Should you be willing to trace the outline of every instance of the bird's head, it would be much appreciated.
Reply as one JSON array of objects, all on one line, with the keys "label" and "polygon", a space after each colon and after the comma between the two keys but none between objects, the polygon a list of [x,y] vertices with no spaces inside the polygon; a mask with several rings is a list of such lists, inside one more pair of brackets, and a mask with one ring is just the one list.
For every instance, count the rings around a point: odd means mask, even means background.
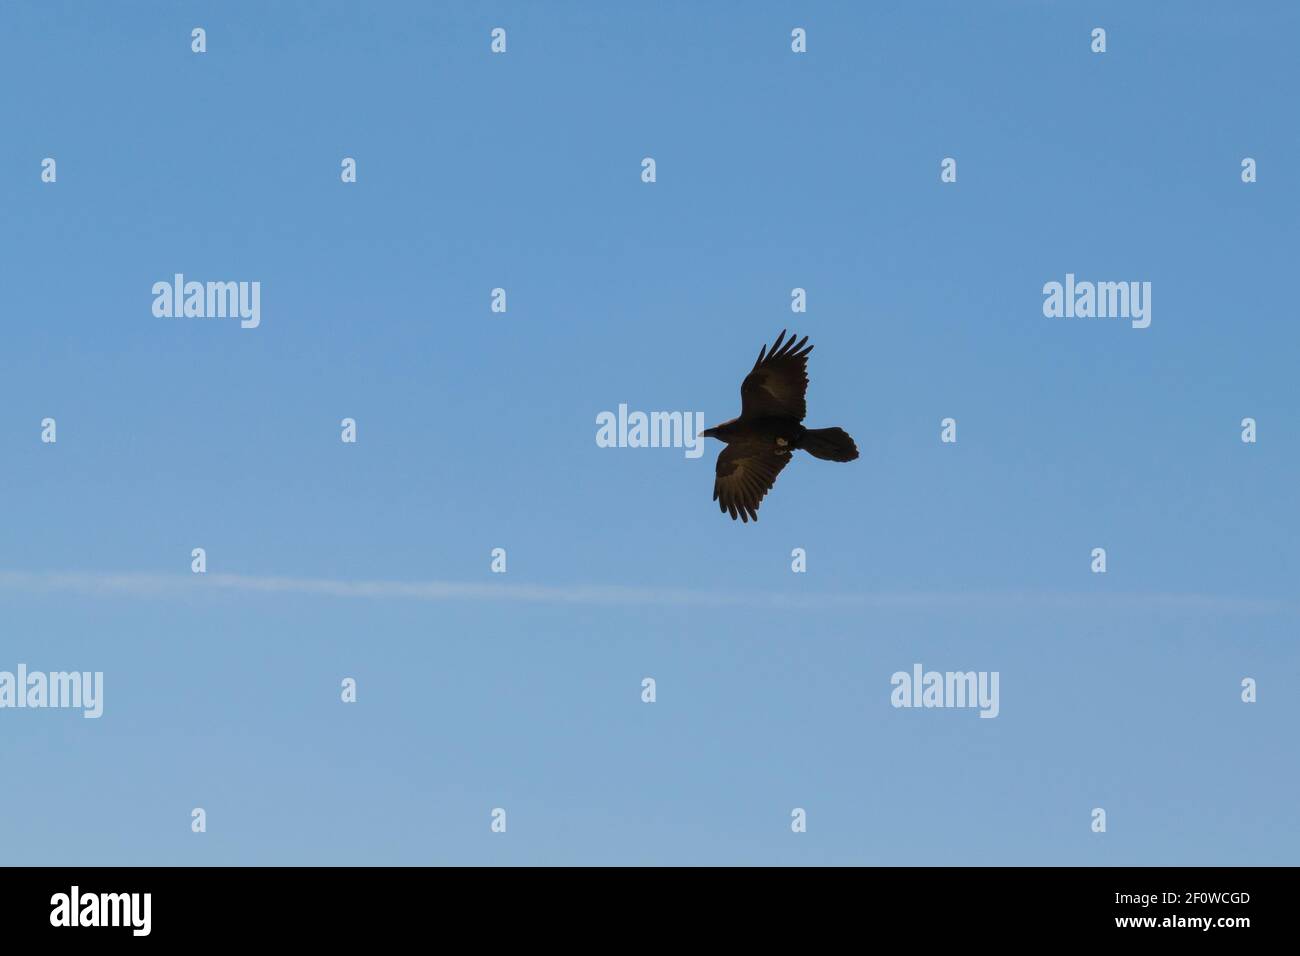
[{"label": "bird's head", "polygon": [[738,419],[733,419],[702,430],[699,434],[701,438],[706,438],[711,437],[727,443],[731,436],[731,426],[735,424]]}]

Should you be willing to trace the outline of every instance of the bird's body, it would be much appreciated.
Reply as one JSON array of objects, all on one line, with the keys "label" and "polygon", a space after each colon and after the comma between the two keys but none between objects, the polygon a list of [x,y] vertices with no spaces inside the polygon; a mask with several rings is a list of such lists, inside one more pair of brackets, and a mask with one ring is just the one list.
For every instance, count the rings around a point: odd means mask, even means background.
[{"label": "bird's body", "polygon": [[722,511],[745,522],[758,519],[757,507],[795,451],[804,449],[819,459],[850,462],[859,456],[852,438],[840,428],[809,429],[801,424],[806,414],[807,356],[812,350],[805,337],[797,342],[782,331],[769,352],[765,345],[741,386],[742,408],[741,416],[703,431],[702,436],[717,438],[727,445],[717,459],[714,496]]},{"label": "bird's body", "polygon": [[768,443],[778,447],[787,446],[793,449],[798,448],[798,442],[807,430],[803,425],[792,420],[769,416],[748,422],[743,421],[739,417],[707,430],[707,437],[714,437],[727,444],[755,440]]}]

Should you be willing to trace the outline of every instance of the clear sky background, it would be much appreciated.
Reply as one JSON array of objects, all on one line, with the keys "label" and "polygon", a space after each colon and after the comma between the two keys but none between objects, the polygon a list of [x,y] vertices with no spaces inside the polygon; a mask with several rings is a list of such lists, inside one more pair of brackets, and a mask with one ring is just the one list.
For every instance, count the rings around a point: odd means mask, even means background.
[{"label": "clear sky background", "polygon": [[[0,862],[30,864],[1229,864],[1299,863],[1297,741],[1300,405],[1297,400],[1297,8],[1285,3],[673,3],[15,2],[0,12],[0,669],[104,671],[105,713],[0,710]],[[852,465],[796,459],[763,504],[757,526],[733,523],[710,501],[717,442],[697,461],[674,449],[598,449],[594,417],[604,409],[701,410],[711,425],[739,412],[739,384],[762,344],[788,325],[811,337],[809,425],[846,427],[863,453]],[[262,283],[262,325],[153,317],[150,286],[175,274]],[[912,667],[1001,672],[1001,714],[891,708],[889,677]],[[1152,282],[1152,325],[1044,318],[1041,288],[1065,277]],[[444,582],[448,597],[400,595],[413,582]],[[207,548],[209,575],[190,575],[191,548]],[[1108,574],[1089,573],[1091,548],[1108,549]],[[508,54],[488,53],[494,26],[508,29]],[[508,549],[508,574],[489,573],[492,548]],[[340,183],[341,157],[357,158],[359,182]],[[793,287],[808,289],[808,314],[790,313]],[[789,51],[793,27],[808,29],[808,54]],[[207,28],[208,53],[190,53],[192,27]],[[508,810],[508,833],[490,833],[491,808]],[[1108,29],[1108,53],[1089,52],[1094,26]],[[958,183],[938,181],[945,156],[958,159]],[[1239,440],[1244,416],[1258,419],[1258,444]],[[358,443],[340,442],[341,418],[358,420]],[[58,419],[58,444],[40,443],[44,417]],[[345,676],[359,681],[355,706],[338,700]],[[958,419],[958,444],[938,440],[946,416]],[[1242,677],[1258,680],[1258,703],[1240,701]],[[190,832],[191,808],[207,810],[208,833]],[[57,158],[58,183],[39,182],[45,156]],[[792,548],[807,549],[808,573],[790,572]],[[488,310],[496,286],[508,289],[508,313]],[[640,182],[644,156],[657,159],[658,183]],[[1092,808],[1107,809],[1108,833],[1090,831]],[[1245,156],[1258,160],[1259,182],[1240,182]],[[808,833],[791,833],[793,807],[807,809]],[[658,680],[657,703],[640,702],[645,676]]]}]

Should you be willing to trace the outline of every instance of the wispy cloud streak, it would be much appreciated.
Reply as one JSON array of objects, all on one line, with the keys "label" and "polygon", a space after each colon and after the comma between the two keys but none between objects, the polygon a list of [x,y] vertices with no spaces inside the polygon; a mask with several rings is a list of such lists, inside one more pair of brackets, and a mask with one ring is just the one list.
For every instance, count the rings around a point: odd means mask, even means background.
[{"label": "wispy cloud streak", "polygon": [[1095,594],[1060,592],[976,591],[923,592],[789,593],[604,585],[572,586],[498,582],[352,580],[210,573],[204,575],[143,573],[0,571],[0,590],[44,594],[71,593],[87,596],[160,599],[200,597],[217,593],[319,596],[329,598],[440,602],[527,603],[609,606],[747,607],[800,610],[870,609],[1071,610],[1159,610],[1178,612],[1300,615],[1300,605],[1286,601],[1213,595],[1165,593]]}]

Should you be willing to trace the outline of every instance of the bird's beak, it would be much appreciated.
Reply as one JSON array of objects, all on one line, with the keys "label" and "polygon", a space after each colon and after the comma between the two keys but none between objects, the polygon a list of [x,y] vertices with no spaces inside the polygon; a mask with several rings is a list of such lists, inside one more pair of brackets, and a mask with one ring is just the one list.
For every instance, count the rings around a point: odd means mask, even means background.
[{"label": "bird's beak", "polygon": [[700,437],[705,438],[714,437],[715,428],[706,428],[700,433]]}]

